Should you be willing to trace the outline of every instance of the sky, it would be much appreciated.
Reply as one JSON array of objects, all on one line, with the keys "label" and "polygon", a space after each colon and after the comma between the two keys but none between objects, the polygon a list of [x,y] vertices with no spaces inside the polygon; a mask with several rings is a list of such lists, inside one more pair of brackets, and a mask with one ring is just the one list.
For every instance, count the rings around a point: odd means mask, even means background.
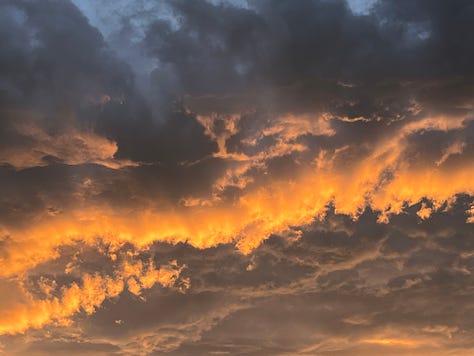
[{"label": "sky", "polygon": [[0,355],[332,355],[474,355],[474,45],[474,2],[470,0],[247,0],[102,0],[0,0]]}]

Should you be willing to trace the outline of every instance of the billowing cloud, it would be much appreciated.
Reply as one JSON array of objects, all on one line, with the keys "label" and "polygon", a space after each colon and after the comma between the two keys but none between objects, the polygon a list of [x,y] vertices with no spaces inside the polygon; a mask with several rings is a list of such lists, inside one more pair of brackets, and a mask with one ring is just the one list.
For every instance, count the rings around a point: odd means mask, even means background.
[{"label": "billowing cloud", "polygon": [[114,156],[117,151],[117,144],[105,138],[90,132],[81,132],[74,129],[70,129],[62,133],[54,135],[50,135],[41,128],[36,126],[25,124],[27,125],[17,125],[16,130],[18,135],[28,142],[28,145],[16,147],[8,147],[3,150],[0,160],[1,164],[7,164],[19,169],[44,166],[54,161],[72,165],[87,164],[89,163],[102,165],[111,168],[118,168],[129,165],[136,165],[136,163],[129,161],[115,160]]},{"label": "billowing cloud", "polygon": [[0,7],[0,205],[0,350],[8,354],[194,354],[300,355],[392,354],[443,355],[472,353],[471,292],[474,177],[474,122],[472,24],[474,9],[470,1],[294,1],[169,1],[127,0],[116,2],[3,1]]},{"label": "billowing cloud", "polygon": [[[144,262],[140,259],[129,258],[120,260],[117,267],[113,269],[112,275],[104,274],[98,271],[94,273],[82,273],[71,282],[60,285],[54,278],[41,276],[38,278],[33,275],[28,279],[23,278],[7,279],[2,279],[2,290],[6,291],[2,294],[2,313],[0,317],[0,329],[2,334],[12,334],[23,333],[29,328],[39,328],[51,323],[59,325],[70,325],[72,316],[81,311],[89,315],[93,313],[103,304],[105,300],[119,297],[125,290],[140,298],[143,290],[152,288],[156,283],[166,287],[171,287],[175,285],[184,266],[179,267],[176,261],[157,269],[152,261]],[[74,262],[68,262],[62,273],[74,277],[75,271]],[[117,254],[107,256],[112,259],[112,263],[117,260]]]}]

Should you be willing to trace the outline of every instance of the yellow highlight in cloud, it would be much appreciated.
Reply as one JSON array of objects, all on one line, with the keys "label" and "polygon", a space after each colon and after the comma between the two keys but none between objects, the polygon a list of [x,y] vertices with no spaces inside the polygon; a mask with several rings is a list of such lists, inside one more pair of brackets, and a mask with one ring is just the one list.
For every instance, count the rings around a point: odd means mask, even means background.
[{"label": "yellow highlight in cloud", "polygon": [[[175,261],[169,265],[156,269],[150,261],[146,266],[139,261],[134,263],[127,262],[113,275],[83,274],[80,284],[75,282],[68,286],[64,286],[53,293],[56,284],[53,280],[47,289],[46,298],[39,298],[27,290],[21,282],[13,281],[4,282],[2,286],[3,295],[0,299],[2,303],[0,310],[0,335],[21,333],[30,328],[39,328],[47,324],[54,322],[61,325],[71,324],[71,317],[82,310],[87,314],[93,314],[106,299],[115,298],[121,294],[126,286],[131,293],[140,296],[143,289],[148,289],[157,284],[167,287],[173,286],[180,274],[183,267],[179,267]],[[45,280],[40,282],[44,289]]]},{"label": "yellow highlight in cloud", "polygon": [[389,338],[381,338],[379,339],[366,339],[362,341],[363,343],[379,345],[384,346],[412,347],[416,347],[420,345],[419,344],[416,340],[409,339]]},{"label": "yellow highlight in cloud", "polygon": [[[94,246],[97,236],[114,246],[129,243],[139,249],[144,248],[157,241],[172,243],[184,242],[198,248],[207,248],[226,243],[233,243],[243,253],[249,253],[272,234],[285,232],[296,226],[308,224],[326,213],[328,204],[334,204],[336,213],[349,215],[356,219],[367,205],[380,213],[379,222],[387,222],[392,214],[400,214],[406,205],[413,205],[425,199],[431,200],[433,208],[422,207],[418,214],[421,218],[425,218],[459,193],[474,195],[474,165],[468,160],[452,169],[439,164],[410,165],[403,160],[409,137],[421,130],[459,130],[466,124],[465,118],[427,118],[401,127],[397,134],[374,144],[371,153],[358,160],[346,161],[349,148],[318,156],[318,164],[302,171],[295,179],[271,177],[263,184],[245,188],[239,198],[232,202],[217,201],[206,204],[173,205],[168,202],[156,202],[141,210],[91,202],[86,199],[68,210],[55,214],[44,214],[27,227],[3,226],[1,235],[10,237],[3,242],[3,254],[0,258],[0,278],[5,279],[23,275],[39,264],[59,257],[57,248],[77,240]],[[65,320],[80,309],[90,314],[107,298],[114,298],[126,285],[130,292],[137,295],[157,282],[166,286],[172,284],[177,272],[174,267],[169,270],[156,270],[143,265],[123,265],[120,276],[103,277],[94,275],[83,275],[81,286],[74,284],[61,291],[60,297],[44,300],[36,300],[24,293],[27,303],[13,303],[11,308],[2,308],[0,332],[20,332],[30,326],[38,327],[52,320]],[[257,164],[263,163],[260,157]]]}]

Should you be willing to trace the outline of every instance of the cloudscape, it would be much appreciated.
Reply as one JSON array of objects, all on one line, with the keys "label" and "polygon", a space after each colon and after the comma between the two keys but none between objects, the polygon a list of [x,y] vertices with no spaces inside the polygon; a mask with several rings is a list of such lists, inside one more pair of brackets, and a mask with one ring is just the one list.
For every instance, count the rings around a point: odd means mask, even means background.
[{"label": "cloudscape", "polygon": [[474,355],[474,1],[463,0],[0,0],[0,353],[7,355],[431,355]]}]

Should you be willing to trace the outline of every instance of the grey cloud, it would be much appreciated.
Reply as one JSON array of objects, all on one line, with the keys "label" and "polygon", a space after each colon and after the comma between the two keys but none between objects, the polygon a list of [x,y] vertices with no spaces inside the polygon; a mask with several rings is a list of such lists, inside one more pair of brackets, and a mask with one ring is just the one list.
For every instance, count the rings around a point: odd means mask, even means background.
[{"label": "grey cloud", "polygon": [[[15,126],[19,116],[29,113],[23,120],[27,125],[37,125],[52,136],[66,132],[69,127],[92,131],[116,142],[118,146],[117,157],[125,157],[139,161],[156,162],[166,160],[178,161],[195,160],[214,151],[214,146],[204,135],[199,125],[179,108],[179,104],[166,110],[157,118],[152,116],[151,107],[137,90],[131,68],[117,58],[108,47],[99,31],[89,25],[88,21],[73,5],[66,1],[59,3],[50,1],[40,3],[24,2],[6,2],[2,4],[6,21],[2,22],[3,29],[0,34],[4,39],[1,55],[2,101],[2,144],[5,149],[14,145],[22,147],[26,151],[35,149],[34,143]],[[175,147],[182,147],[182,152],[175,151]]]},{"label": "grey cloud", "polygon": [[[212,94],[223,98],[231,94],[234,102],[240,99],[235,92],[251,92],[246,100],[252,105],[261,105],[256,100],[274,97],[266,106],[278,107],[288,101],[292,107],[283,108],[288,111],[330,108],[338,112],[349,112],[350,116],[365,114],[360,105],[371,105],[366,115],[374,115],[376,106],[387,107],[392,102],[398,106],[411,97],[419,98],[431,106],[437,106],[434,99],[442,89],[446,106],[446,94],[458,103],[471,99],[467,89],[472,86],[472,75],[469,71],[469,62],[473,55],[466,37],[473,9],[468,1],[456,1],[451,3],[418,1],[406,6],[402,3],[387,1],[377,3],[370,14],[365,16],[354,15],[344,1],[326,2],[322,1],[286,2],[263,1],[251,4],[249,8],[238,8],[223,4],[215,5],[204,2],[178,2],[170,3],[180,18],[180,27],[176,30],[164,21],[157,22],[149,28],[145,42],[151,54],[157,57],[163,65],[163,71],[171,70],[179,81],[177,86],[170,82],[162,83],[166,87],[175,87],[176,92],[197,97]],[[395,106],[380,116],[395,116],[401,110]],[[220,111],[219,101],[210,97],[207,102]],[[345,103],[356,100],[358,104],[351,111]],[[410,90],[399,86],[401,82],[410,83]],[[456,43],[450,38],[459,38]]]}]

